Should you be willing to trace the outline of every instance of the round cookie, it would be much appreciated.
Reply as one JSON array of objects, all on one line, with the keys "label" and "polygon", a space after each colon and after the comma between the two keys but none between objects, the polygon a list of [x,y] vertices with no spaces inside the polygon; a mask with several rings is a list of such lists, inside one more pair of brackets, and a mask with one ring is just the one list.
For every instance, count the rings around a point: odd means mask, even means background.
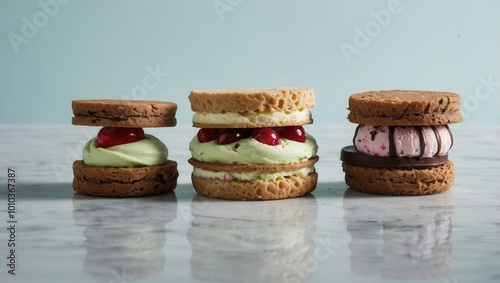
[{"label": "round cookie", "polygon": [[261,89],[243,89],[221,90],[192,90],[189,98],[191,105],[191,109],[196,112],[216,113],[233,112],[241,113],[244,112],[262,112],[281,111],[305,108],[311,108],[315,106],[314,95],[313,89],[309,88],[266,88]]},{"label": "round cookie", "polygon": [[[386,195],[420,195],[433,194],[445,191],[451,188],[454,182],[454,170],[453,163],[448,160],[448,150],[453,146],[453,137],[447,124],[463,121],[460,112],[460,96],[454,93],[444,92],[401,90],[388,90],[364,92],[352,95],[349,99],[349,121],[360,124],[356,129],[353,140],[353,146],[346,146],[341,151],[342,168],[345,173],[345,182],[352,188],[362,192]],[[369,129],[363,132],[358,130]]]},{"label": "round cookie", "polygon": [[375,125],[409,126],[430,125],[443,125],[462,121],[462,116],[460,110],[460,96],[454,93],[448,92],[420,91],[406,90],[390,90],[386,91],[373,91],[358,93],[350,96],[349,101],[349,111],[348,120],[356,124]]},{"label": "round cookie", "polygon": [[253,164],[238,165],[236,164],[227,164],[211,163],[199,161],[191,157],[188,161],[194,167],[210,171],[217,172],[236,172],[240,173],[257,172],[271,172],[292,171],[297,170],[308,167],[313,167],[316,162],[318,162],[319,158],[318,156],[314,156],[314,157],[304,162],[288,164],[267,165]]},{"label": "round cookie", "polygon": [[[196,192],[201,195],[223,199],[236,200],[271,200],[298,197],[311,193],[316,188],[318,175],[317,173],[313,171],[305,177],[295,176],[294,175],[272,180],[263,180],[249,181],[233,179],[234,180],[211,179],[198,177],[192,174],[191,179]],[[272,173],[277,172],[298,170],[303,168],[312,167],[320,159],[317,156],[305,162],[282,165],[257,165],[251,164],[247,165],[217,164],[198,161],[192,158],[187,161],[194,167],[213,172],[220,172],[228,174],[241,173],[257,172],[261,173],[266,172]]]},{"label": "round cookie", "polygon": [[345,180],[347,185],[354,189],[362,192],[386,195],[422,195],[439,193],[447,190],[451,188],[454,182],[454,170],[453,163],[448,161],[445,165],[423,169],[416,169],[410,170],[406,169],[384,168],[371,167],[355,165],[343,162],[342,167],[345,174]]},{"label": "round cookie", "polygon": [[87,166],[82,160],[78,160],[73,163],[73,170],[74,174],[73,187],[76,192],[89,195],[108,197],[134,197],[163,194],[174,190],[176,186],[178,177],[177,164],[175,161],[168,160],[165,164],[156,166],[128,167],[105,167]]},{"label": "round cookie", "polygon": [[[313,88],[269,88],[267,89],[244,89],[222,90],[210,90],[206,91],[194,90],[190,93],[189,98],[191,104],[191,108],[195,113],[193,120],[193,126],[201,128],[249,128],[283,126],[302,125],[311,124],[313,121],[309,109],[315,107],[314,94]],[[277,114],[280,118],[275,118]]]},{"label": "round cookie", "polygon": [[176,125],[176,120],[175,116],[177,108],[176,104],[171,102],[149,101],[123,100],[116,100],[97,99],[93,100],[76,100],[72,101],[73,114],[72,125],[98,126],[107,127],[172,127]]},{"label": "round cookie", "polygon": [[192,182],[195,189],[198,194],[210,197],[231,200],[273,200],[297,197],[306,195],[310,193],[315,189],[317,182],[318,174],[314,172],[303,178],[296,176],[290,176],[275,180],[240,181],[236,180],[230,181],[225,181],[218,179],[213,180],[197,177],[192,174]]}]

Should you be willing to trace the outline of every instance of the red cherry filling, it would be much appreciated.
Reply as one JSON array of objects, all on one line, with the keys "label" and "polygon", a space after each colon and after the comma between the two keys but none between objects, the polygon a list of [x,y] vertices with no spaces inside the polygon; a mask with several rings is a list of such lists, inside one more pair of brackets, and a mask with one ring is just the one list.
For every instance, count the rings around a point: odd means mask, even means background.
[{"label": "red cherry filling", "polygon": [[209,142],[213,140],[216,140],[220,129],[213,129],[207,128],[203,128],[198,131],[197,136],[198,140],[200,143],[204,143]]},{"label": "red cherry filling", "polygon": [[300,142],[305,142],[306,138],[305,131],[303,127],[301,126],[288,126],[290,127],[285,127],[278,133],[282,136],[280,137]]},{"label": "red cherry filling", "polygon": [[213,129],[207,128],[200,129],[197,134],[197,138],[200,143],[204,143],[216,140],[217,144],[222,145],[233,143],[242,139],[250,136],[260,142],[269,145],[274,146],[280,144],[280,137],[299,142],[305,142],[306,138],[305,131],[302,126],[288,126],[286,127],[264,128],[247,129],[241,128]]},{"label": "red cherry filling", "polygon": [[134,128],[112,127],[104,127],[98,132],[96,140],[96,145],[99,147],[105,148],[117,145],[129,143],[141,140],[145,138],[144,134],[144,130],[141,128]]},{"label": "red cherry filling", "polygon": [[265,144],[272,146],[274,146],[280,144],[280,135],[275,131],[271,128],[257,128],[252,131],[252,137],[258,141]]},{"label": "red cherry filling", "polygon": [[248,136],[249,134],[249,129],[240,129],[236,128],[234,129],[230,128],[228,129],[224,129],[219,132],[217,136],[217,144],[222,145],[223,145],[235,142],[239,140]]}]

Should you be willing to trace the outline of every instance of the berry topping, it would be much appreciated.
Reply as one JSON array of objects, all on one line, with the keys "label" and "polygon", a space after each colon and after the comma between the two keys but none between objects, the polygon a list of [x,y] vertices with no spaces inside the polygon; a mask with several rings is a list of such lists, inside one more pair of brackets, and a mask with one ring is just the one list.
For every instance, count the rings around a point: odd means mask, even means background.
[{"label": "berry topping", "polygon": [[198,131],[197,136],[198,140],[200,143],[204,143],[212,141],[217,139],[218,134],[220,130],[220,129],[203,128]]},{"label": "berry topping", "polygon": [[279,134],[281,134],[281,133],[285,127],[273,127],[272,129]]},{"label": "berry topping", "polygon": [[219,132],[217,136],[217,144],[222,145],[232,143],[237,141],[248,136],[249,134],[249,130],[247,129],[233,129],[229,128],[231,129],[224,129]]},{"label": "berry topping", "polygon": [[141,140],[145,138],[144,134],[144,130],[141,128],[134,128],[112,127],[104,127],[98,132],[96,140],[96,145],[99,147],[105,148],[117,145],[123,144],[130,143]]},{"label": "berry topping", "polygon": [[303,127],[301,126],[287,126],[289,127],[285,127],[278,133],[282,136],[280,137],[299,142],[305,142],[306,138],[305,131]]},{"label": "berry topping", "polygon": [[280,135],[274,130],[270,128],[257,128],[252,131],[252,137],[258,141],[265,144],[272,146],[274,146],[280,144]]}]

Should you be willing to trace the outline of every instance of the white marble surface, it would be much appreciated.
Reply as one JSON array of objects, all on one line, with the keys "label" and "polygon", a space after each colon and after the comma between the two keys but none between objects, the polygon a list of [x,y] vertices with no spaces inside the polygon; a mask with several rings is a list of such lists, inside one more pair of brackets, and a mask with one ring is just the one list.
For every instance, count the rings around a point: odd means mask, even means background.
[{"label": "white marble surface", "polygon": [[[180,175],[176,193],[161,196],[130,199],[110,199],[76,195],[71,188],[71,162],[79,156],[82,145],[97,129],[64,125],[0,125],[0,160],[0,282],[404,282],[500,282],[500,144],[500,127],[466,126],[452,127],[456,144],[449,154],[456,167],[456,183],[450,191],[437,195],[418,197],[390,197],[362,194],[346,188],[338,159],[340,148],[350,143],[355,126],[347,123],[343,125],[312,125],[305,128],[317,138],[320,146],[318,169],[320,184],[312,196],[288,200],[257,202],[235,202],[210,199],[196,195],[189,181],[190,167],[186,160],[190,156],[186,145],[197,130],[187,126],[146,131],[165,141],[171,152],[171,159],[178,160]],[[17,185],[16,276],[11,276],[7,272],[7,168],[15,168]]]}]

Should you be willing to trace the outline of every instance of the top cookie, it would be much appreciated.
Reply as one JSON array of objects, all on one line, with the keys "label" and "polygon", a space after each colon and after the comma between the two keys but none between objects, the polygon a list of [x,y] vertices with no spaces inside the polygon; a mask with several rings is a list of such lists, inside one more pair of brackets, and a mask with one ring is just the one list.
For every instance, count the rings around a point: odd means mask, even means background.
[{"label": "top cookie", "polygon": [[217,113],[234,112],[238,113],[249,112],[261,112],[284,111],[298,109],[311,108],[315,106],[314,99],[314,91],[310,88],[269,88],[267,89],[245,89],[223,90],[193,90],[189,97],[191,104],[191,109],[196,112],[209,113]]},{"label": "top cookie", "polygon": [[348,120],[354,123],[368,125],[418,126],[425,125],[443,125],[462,121],[462,116],[460,112],[460,96],[454,93],[448,92],[400,90],[389,90],[385,91],[372,91],[354,94],[349,97],[349,108]]},{"label": "top cookie", "polygon": [[155,101],[113,100],[98,99],[94,100],[76,100],[72,101],[72,105],[74,117],[72,119],[72,124],[77,125],[93,126],[112,127],[172,127],[176,125],[176,120],[175,116],[177,108],[176,103]]},{"label": "top cookie", "polygon": [[314,94],[313,88],[266,88],[264,89],[243,89],[221,90],[193,90],[189,96],[191,104],[191,109],[196,112],[193,118],[193,126],[197,127],[222,128],[233,128],[238,127],[245,128],[279,126],[311,124],[312,120],[309,108],[315,107]]}]

